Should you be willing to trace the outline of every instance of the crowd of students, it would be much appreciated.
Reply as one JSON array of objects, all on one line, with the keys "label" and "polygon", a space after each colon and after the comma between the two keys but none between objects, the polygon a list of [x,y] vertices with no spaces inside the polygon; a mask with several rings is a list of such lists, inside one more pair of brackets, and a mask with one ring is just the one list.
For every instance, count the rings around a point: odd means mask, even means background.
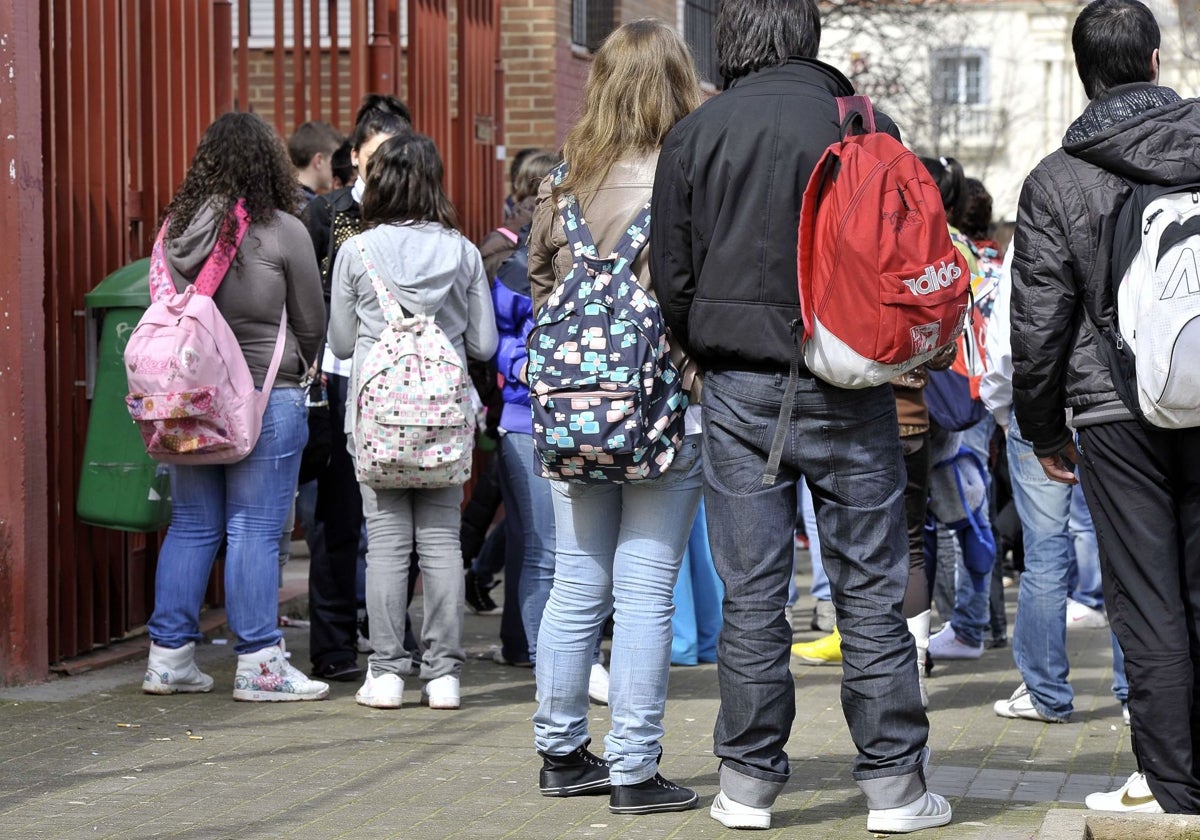
[{"label": "crowd of students", "polygon": [[[614,814],[692,809],[699,796],[661,775],[669,665],[716,660],[721,702],[714,737],[721,789],[709,812],[727,828],[766,829],[791,770],[785,747],[795,713],[791,652],[801,663],[844,665],[842,704],[857,749],[853,773],[866,798],[870,831],[907,832],[949,823],[951,806],[926,786],[928,722],[923,708],[937,702],[932,666],[1008,645],[1001,574],[1019,578],[1012,652],[1024,682],[993,708],[1002,717],[1063,724],[1073,712],[1065,639],[1068,626],[1105,626],[1105,592],[1125,593],[1128,579],[1100,581],[1110,516],[1093,526],[1088,504],[1112,499],[1047,466],[1046,420],[1021,401],[1038,368],[1027,305],[1045,250],[1040,231],[1019,225],[1011,248],[994,241],[990,195],[950,157],[921,159],[945,206],[951,237],[972,275],[972,320],[958,344],[886,385],[849,391],[797,368],[796,224],[804,185],[821,151],[841,137],[835,98],[854,92],[844,75],[818,60],[820,13],[812,0],[724,0],[716,18],[717,54],[727,89],[705,103],[687,46],[672,28],[648,19],[619,26],[594,55],[581,115],[559,152],[530,149],[514,162],[505,221],[475,247],[444,192],[441,154],[397,98],[368,95],[348,139],[320,122],[299,127],[286,146],[259,116],[227,113],[210,126],[168,211],[162,242],[175,287],[182,292],[218,249],[237,253],[216,298],[261,386],[283,310],[287,338],[257,447],[238,464],[172,467],[174,514],[160,557],[145,692],[163,694],[213,689],[193,659],[201,600],[214,557],[225,541],[227,606],[238,655],[234,699],[260,701],[323,700],[330,680],[359,682],[358,704],[398,710],[412,676],[431,709],[459,709],[464,604],[493,613],[492,584],[502,574],[505,589],[495,662],[535,668],[534,745],[544,761],[538,787],[545,796],[607,795]],[[618,483],[547,480],[536,450],[526,347],[539,315],[582,260],[617,250],[644,290],[656,296],[687,405],[669,467],[651,479]],[[466,501],[461,486],[382,486],[363,479],[358,373],[400,318],[434,324],[478,386],[481,444],[495,450]],[[1200,811],[1200,783],[1152,730],[1145,645],[1130,620],[1113,618],[1114,691],[1133,723],[1139,769],[1121,791],[1089,798],[1089,807]],[[1075,48],[1090,99],[1121,85],[1153,85],[1158,51],[1136,0],[1094,0],[1078,18]],[[290,538],[293,505],[310,547],[311,674],[289,663],[276,617],[277,546]],[[814,583],[811,628],[831,635],[796,644],[795,558],[802,540],[811,550]],[[1134,58],[1109,75],[1090,69],[1100,37]],[[611,709],[602,755],[590,750],[589,699]],[[423,622],[415,634],[407,617],[418,573],[423,585]],[[230,238],[238,207],[249,219],[245,239]],[[1021,217],[1043,209],[1027,186]],[[1125,683],[1122,644],[1135,646]],[[880,112],[878,130],[899,133]]]}]

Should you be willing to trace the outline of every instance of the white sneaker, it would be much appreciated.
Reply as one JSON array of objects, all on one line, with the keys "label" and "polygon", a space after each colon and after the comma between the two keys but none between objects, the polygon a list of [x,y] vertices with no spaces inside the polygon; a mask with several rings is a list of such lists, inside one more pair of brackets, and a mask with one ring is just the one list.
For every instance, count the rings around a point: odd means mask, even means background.
[{"label": "white sneaker", "polygon": [[239,655],[232,699],[241,701],[262,702],[312,701],[325,699],[330,689],[326,683],[311,679],[290,664],[281,645],[274,645],[251,653]]},{"label": "white sneaker", "polygon": [[998,716],[1015,719],[1024,719],[1052,723],[1065,723],[1069,720],[1065,718],[1052,718],[1041,713],[1033,704],[1025,683],[1023,681],[1013,693],[1008,700],[996,701],[993,705],[993,709]]},{"label": "white sneaker", "polygon": [[1108,622],[1104,612],[1098,609],[1089,607],[1068,597],[1066,611],[1066,625],[1068,629],[1081,628],[1093,629],[1098,628],[1104,628],[1108,626]]},{"label": "white sneaker", "polygon": [[983,651],[983,645],[981,641],[978,646],[972,646],[959,641],[950,623],[946,623],[939,632],[929,637],[928,654],[936,661],[942,659],[979,659]]},{"label": "white sneaker", "polygon": [[422,691],[424,699],[430,709],[455,710],[460,708],[460,685],[458,676],[447,674],[430,681],[424,686]]},{"label": "white sneaker", "polygon": [[375,678],[368,666],[365,682],[362,687],[356,692],[355,699],[359,705],[375,708],[386,709],[399,709],[402,705],[403,680],[399,675],[392,673],[385,673]]},{"label": "white sneaker", "polygon": [[768,807],[762,808],[745,805],[737,802],[720,791],[715,798],[710,808],[710,816],[726,827],[736,829],[766,829],[770,828],[772,809]]},{"label": "white sneaker", "polygon": [[1134,772],[1122,787],[1113,792],[1099,792],[1088,795],[1085,799],[1085,806],[1089,809],[1094,810],[1139,813],[1162,814],[1163,810],[1148,787],[1144,772]]},{"label": "white sneaker", "polygon": [[599,705],[609,705],[609,692],[610,682],[608,673],[602,664],[597,662],[592,665],[589,678],[588,695],[591,701]]},{"label": "white sneaker", "polygon": [[182,647],[173,649],[151,644],[147,666],[142,685],[143,693],[165,695],[176,693],[205,693],[211,691],[214,682],[212,678],[200,671],[195,662],[195,642],[190,642]]},{"label": "white sneaker", "polygon": [[889,809],[873,809],[869,811],[867,826],[868,832],[889,833],[905,833],[948,824],[952,817],[951,807],[945,798],[937,794],[928,791],[920,797],[907,805]]}]

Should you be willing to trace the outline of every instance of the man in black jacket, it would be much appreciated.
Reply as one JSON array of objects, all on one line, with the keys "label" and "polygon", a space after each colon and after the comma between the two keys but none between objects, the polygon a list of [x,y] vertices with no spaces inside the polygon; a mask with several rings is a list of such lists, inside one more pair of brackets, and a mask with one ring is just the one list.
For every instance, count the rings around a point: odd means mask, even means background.
[{"label": "man in black jacket", "polygon": [[[1140,768],[1118,792],[1088,796],[1089,808],[1200,813],[1200,715],[1200,533],[1200,429],[1164,430],[1139,424],[1117,395],[1097,325],[1112,325],[1114,309],[1111,261],[1115,222],[1134,184],[1176,185],[1200,182],[1200,102],[1182,99],[1170,88],[1157,86],[1160,34],[1152,12],[1138,0],[1094,0],[1077,16],[1072,39],[1078,73],[1091,102],[1066,133],[1062,147],[1043,160],[1028,177],[1021,193],[1013,264],[1012,333],[1014,405],[1018,423],[1051,480],[1075,483],[1074,464],[1080,463],[1083,487],[1099,538],[1109,619],[1126,656],[1134,750]],[[1067,423],[1067,410],[1078,433],[1078,451]]]},{"label": "man in black jacket", "polygon": [[[674,338],[706,371],[703,401],[705,496],[712,554],[727,591],[718,657],[721,704],[714,735],[721,790],[709,813],[727,827],[768,829],[773,805],[790,775],[786,744],[795,713],[794,683],[789,668],[791,633],[784,611],[793,558],[792,524],[800,475],[812,486],[825,566],[832,583],[844,660],[843,709],[858,751],[853,774],[868,799],[870,831],[903,832],[946,824],[952,815],[946,799],[926,791],[924,772],[928,723],[920,701],[915,649],[900,610],[909,566],[902,494],[905,478],[892,386],[849,391],[816,380],[800,361],[796,377],[788,373],[800,350],[797,254],[800,203],[810,175],[826,147],[841,138],[836,97],[854,94],[843,74],[815,60],[821,32],[816,0],[723,0],[716,15],[716,39],[720,69],[730,88],[681,121],[663,143],[654,184],[650,246],[652,284]],[[773,447],[781,453],[777,481],[766,467]],[[892,121],[879,114],[879,129],[897,134]],[[780,417],[785,401],[794,402],[790,414]]]}]

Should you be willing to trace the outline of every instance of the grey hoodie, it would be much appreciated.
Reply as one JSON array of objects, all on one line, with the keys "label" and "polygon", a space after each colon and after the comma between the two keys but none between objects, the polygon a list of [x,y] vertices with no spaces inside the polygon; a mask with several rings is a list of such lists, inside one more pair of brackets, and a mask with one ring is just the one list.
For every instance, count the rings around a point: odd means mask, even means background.
[{"label": "grey hoodie", "polygon": [[[234,261],[213,299],[238,340],[257,388],[263,384],[277,340],[280,314],[286,304],[288,319],[284,351],[274,387],[296,387],[314,359],[321,343],[325,321],[325,309],[319,271],[311,239],[303,224],[293,216],[277,211],[271,225],[251,224]],[[212,251],[218,236],[218,216],[210,207],[199,212],[182,234],[166,243],[165,260],[180,293],[196,278]]]},{"label": "grey hoodie", "polygon": [[463,359],[490,359],[495,353],[498,340],[489,284],[478,249],[466,237],[435,222],[406,225],[382,225],[351,238],[340,248],[333,269],[328,346],[338,358],[353,358],[355,371],[361,369],[363,360],[385,327],[383,314],[356,245],[361,241],[388,289],[408,313],[432,315]]}]

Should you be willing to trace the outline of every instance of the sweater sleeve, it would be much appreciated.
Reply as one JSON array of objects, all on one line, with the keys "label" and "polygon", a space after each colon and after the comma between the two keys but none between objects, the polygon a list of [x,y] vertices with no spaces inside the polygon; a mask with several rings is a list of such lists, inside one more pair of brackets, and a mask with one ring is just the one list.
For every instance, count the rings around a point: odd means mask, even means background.
[{"label": "sweater sleeve", "polygon": [[326,311],[320,276],[310,237],[301,223],[290,215],[280,214],[279,242],[286,281],[286,302],[289,325],[296,339],[306,364],[311,365],[315,360],[325,331]]},{"label": "sweater sleeve", "polygon": [[464,269],[469,275],[467,290],[467,327],[464,336],[464,343],[467,354],[470,358],[486,361],[491,359],[496,352],[498,337],[490,287],[478,249],[470,243],[466,241],[465,248]]},{"label": "sweater sleeve", "polygon": [[358,280],[367,273],[356,248],[342,248],[338,254],[333,267],[328,341],[331,352],[339,359],[353,358],[358,330],[357,304],[358,300]]}]

